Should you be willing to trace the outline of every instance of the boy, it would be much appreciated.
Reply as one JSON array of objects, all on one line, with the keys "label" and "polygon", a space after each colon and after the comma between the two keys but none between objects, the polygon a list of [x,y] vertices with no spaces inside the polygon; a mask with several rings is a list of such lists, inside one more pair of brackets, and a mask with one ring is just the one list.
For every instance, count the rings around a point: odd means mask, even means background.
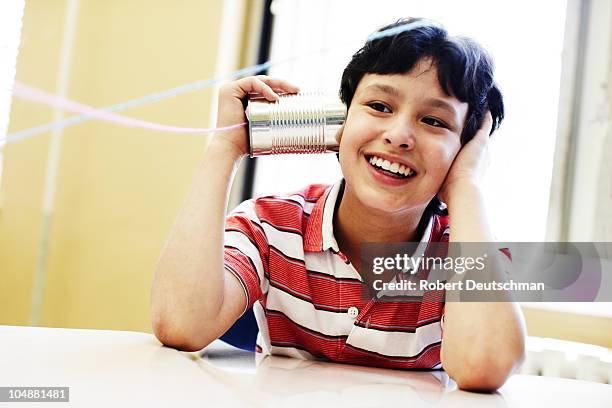
[{"label": "boy", "polygon": [[[394,34],[371,39],[355,54],[343,73],[340,94],[349,111],[338,137],[340,142],[339,159],[344,178],[333,186],[312,185],[295,194],[257,198],[242,203],[224,220],[227,198],[235,170],[248,151],[246,129],[216,134],[211,140],[190,191],[159,260],[152,291],[153,330],[163,344],[185,350],[198,351],[223,334],[246,310],[253,307],[259,327],[258,352],[396,368],[444,368],[463,390],[496,390],[519,365],[524,357],[524,323],[518,307],[512,303],[444,303],[442,296],[411,303],[380,298],[375,293],[364,299],[363,291],[376,277],[360,268],[359,248],[362,242],[493,242],[486,217],[479,179],[486,165],[488,136],[503,120],[503,101],[494,81],[492,63],[484,50],[468,39],[449,37],[442,27],[422,20],[406,19],[379,30],[400,29]],[[220,90],[218,127],[244,122],[244,103],[248,93],[258,93],[274,102],[280,93],[296,93],[298,88],[282,80],[262,76],[239,79]],[[442,209],[440,200],[448,205],[448,217]],[[489,265],[497,274],[499,261]]]}]

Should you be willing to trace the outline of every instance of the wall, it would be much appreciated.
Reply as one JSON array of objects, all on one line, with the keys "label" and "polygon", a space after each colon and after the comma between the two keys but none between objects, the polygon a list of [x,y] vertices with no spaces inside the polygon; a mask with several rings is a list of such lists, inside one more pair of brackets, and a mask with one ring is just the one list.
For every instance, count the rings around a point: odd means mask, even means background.
[{"label": "wall", "polygon": [[[41,326],[122,329],[149,331],[149,290],[155,264],[167,233],[183,199],[205,143],[203,135],[182,136],[126,128],[96,121],[89,121],[63,130],[54,213],[51,221]],[[81,0],[78,5],[76,33],[70,66],[68,97],[91,105],[101,107],[213,76],[218,48],[223,0],[184,0],[173,2],[158,0],[103,1]],[[41,208],[49,143],[49,133],[6,145],[4,171],[0,194],[0,300],[0,324],[25,325],[29,322],[33,279],[37,261],[42,218]],[[67,0],[32,0],[26,2],[21,45],[17,66],[17,80],[53,92],[57,91],[58,70]],[[181,126],[205,127],[209,125],[211,90],[202,90],[121,112],[136,118]],[[9,133],[52,121],[52,109],[15,100],[12,107]]]},{"label": "wall", "polygon": [[592,344],[612,348],[612,319],[605,316],[591,315],[587,315],[550,310],[545,310],[533,308],[523,308],[529,336],[547,337]]}]

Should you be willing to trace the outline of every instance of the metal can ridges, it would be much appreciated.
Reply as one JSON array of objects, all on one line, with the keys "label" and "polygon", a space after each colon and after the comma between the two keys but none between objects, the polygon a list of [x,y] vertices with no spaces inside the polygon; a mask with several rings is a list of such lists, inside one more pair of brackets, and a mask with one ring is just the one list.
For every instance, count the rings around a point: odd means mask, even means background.
[{"label": "metal can ridges", "polygon": [[312,92],[293,95],[281,96],[274,104],[262,101],[250,101],[247,110],[247,117],[249,121],[249,129],[251,156],[274,154],[299,153],[323,153],[329,151],[337,151],[337,143],[332,135],[340,128],[346,114],[346,109],[338,98],[326,96],[319,92]]}]

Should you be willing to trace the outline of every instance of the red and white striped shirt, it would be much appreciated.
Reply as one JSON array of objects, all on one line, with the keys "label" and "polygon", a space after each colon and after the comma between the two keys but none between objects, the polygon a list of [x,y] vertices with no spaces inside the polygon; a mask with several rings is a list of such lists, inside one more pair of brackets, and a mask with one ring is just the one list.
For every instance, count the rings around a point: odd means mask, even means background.
[{"label": "red and white striped shirt", "polygon": [[[307,359],[323,359],[337,362],[406,369],[419,368],[441,368],[440,355],[442,335],[441,321],[444,309],[444,291],[425,292],[421,301],[394,300],[380,293],[373,297],[364,297],[365,283],[354,267],[340,251],[333,233],[333,219],[335,206],[343,179],[333,185],[311,185],[296,193],[279,196],[267,196],[244,201],[226,218],[224,266],[240,280],[247,297],[247,308],[253,307],[259,328],[257,351],[267,354],[285,355]],[[448,217],[433,215],[421,241],[424,246],[429,242],[448,242]]]}]

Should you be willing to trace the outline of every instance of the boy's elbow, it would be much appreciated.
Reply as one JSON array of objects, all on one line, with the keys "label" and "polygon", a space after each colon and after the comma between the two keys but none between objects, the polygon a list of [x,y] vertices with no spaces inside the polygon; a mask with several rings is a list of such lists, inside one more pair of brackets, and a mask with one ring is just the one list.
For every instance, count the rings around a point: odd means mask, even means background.
[{"label": "boy's elbow", "polygon": [[517,358],[479,359],[481,361],[474,361],[466,363],[459,372],[449,374],[457,384],[459,388],[466,391],[483,392],[493,392],[502,387],[506,381],[522,363],[524,359],[524,353]]},{"label": "boy's elbow", "polygon": [[505,382],[508,376],[508,373],[502,373],[498,371],[493,371],[486,367],[482,367],[475,370],[466,370],[460,374],[456,374],[453,378],[459,388],[466,391],[481,392],[493,392],[500,388]]},{"label": "boy's elbow", "polygon": [[155,318],[154,317],[152,326],[155,337],[165,346],[177,349],[177,350],[191,352],[198,351],[207,346],[210,342],[196,336],[195,334],[169,323]]}]

